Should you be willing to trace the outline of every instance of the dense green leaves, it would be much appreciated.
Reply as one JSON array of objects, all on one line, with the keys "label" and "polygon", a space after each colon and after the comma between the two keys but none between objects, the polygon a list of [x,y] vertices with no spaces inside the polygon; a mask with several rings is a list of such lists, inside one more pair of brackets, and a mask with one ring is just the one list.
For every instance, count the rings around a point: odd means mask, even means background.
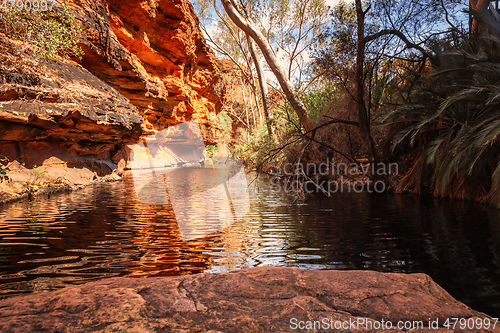
[{"label": "dense green leaves", "polygon": [[41,59],[42,61],[57,57],[65,59],[76,58],[80,57],[84,53],[78,45],[78,34],[81,33],[81,27],[76,27],[74,18],[66,4],[61,5],[59,4],[51,10],[43,11],[30,11],[23,9],[19,10],[16,6],[10,7],[6,10],[0,11],[0,31],[12,38],[17,39],[35,46],[35,55]]},{"label": "dense green leaves", "polygon": [[[398,124],[404,128],[394,137],[394,148],[399,150],[412,149],[419,154],[414,166],[404,181],[405,185],[422,191],[429,190],[437,195],[488,201],[500,207],[499,183],[500,166],[500,80],[500,41],[493,36],[470,42],[466,41],[459,48],[450,48],[444,52],[438,48],[432,60],[430,73],[419,80],[416,88],[412,94],[412,103],[401,107],[391,114],[388,118],[392,124]],[[480,45],[481,52],[472,52],[472,45]]]}]

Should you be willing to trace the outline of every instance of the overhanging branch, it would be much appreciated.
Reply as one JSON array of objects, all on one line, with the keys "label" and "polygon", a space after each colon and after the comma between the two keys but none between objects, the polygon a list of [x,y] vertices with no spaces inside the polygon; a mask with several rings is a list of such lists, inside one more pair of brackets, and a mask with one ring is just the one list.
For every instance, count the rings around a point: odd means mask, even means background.
[{"label": "overhanging branch", "polygon": [[405,43],[408,48],[413,48],[418,50],[423,54],[427,55],[428,54],[426,50],[424,48],[417,44],[413,43],[407,39],[407,38],[402,32],[392,29],[384,29],[376,33],[365,37],[364,40],[365,43],[375,40],[383,36],[388,35],[392,35],[396,36]]}]

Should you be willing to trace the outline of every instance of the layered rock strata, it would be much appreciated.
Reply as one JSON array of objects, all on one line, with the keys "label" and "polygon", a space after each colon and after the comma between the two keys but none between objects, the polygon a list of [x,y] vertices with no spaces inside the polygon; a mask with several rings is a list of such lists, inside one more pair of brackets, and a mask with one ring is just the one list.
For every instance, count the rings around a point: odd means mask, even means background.
[{"label": "layered rock strata", "polygon": [[[190,3],[186,0],[141,1],[137,0],[109,1],[74,0],[68,3],[78,25],[82,26],[81,46],[85,53],[80,64],[53,60],[41,66],[20,42],[1,37],[0,80],[0,156],[19,161],[29,167],[42,164],[51,157],[56,157],[65,162],[78,162],[89,159],[110,161],[116,164],[127,159],[126,144],[138,142],[139,138],[162,130],[172,125],[196,119],[200,124],[205,142],[212,145],[218,138],[217,112],[221,107],[218,87],[219,75],[214,56],[207,46],[197,25],[198,20]],[[59,2],[53,10],[62,10]]]},{"label": "layered rock strata", "polygon": [[200,123],[204,139],[207,144],[214,144],[218,138],[218,130],[216,114],[221,108],[221,99],[220,75],[214,55],[207,45],[198,26],[198,19],[191,4],[186,0],[163,0],[159,1],[119,0],[94,1],[88,0],[75,0],[72,4],[72,11],[82,26],[85,35],[82,41],[84,52],[82,65],[102,80],[115,88],[137,106],[144,119],[143,128],[145,136],[162,130],[169,126],[195,119]]},{"label": "layered rock strata", "polygon": [[52,60],[40,65],[21,42],[13,41],[0,34],[0,155],[11,161],[16,160],[30,168],[55,159],[56,162],[76,165],[103,164],[99,161],[109,161],[115,153],[123,149],[125,143],[140,140],[142,119],[136,107],[114,89],[97,78],[81,66],[74,63]]}]

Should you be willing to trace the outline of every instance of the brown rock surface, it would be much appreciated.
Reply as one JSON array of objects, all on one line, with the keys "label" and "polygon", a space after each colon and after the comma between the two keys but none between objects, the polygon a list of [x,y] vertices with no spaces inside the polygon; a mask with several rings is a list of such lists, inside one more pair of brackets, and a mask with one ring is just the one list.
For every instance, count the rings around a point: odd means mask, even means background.
[{"label": "brown rock surface", "polygon": [[[17,297],[0,301],[0,330],[7,332],[205,332],[291,332],[295,321],[321,321],[324,317],[336,321],[357,321],[360,317],[372,322],[391,321],[395,327],[399,321],[422,321],[427,329],[418,331],[461,331],[445,329],[442,325],[448,317],[480,319],[488,317],[458,302],[425,274],[396,274],[367,271],[349,271],[303,270],[296,268],[247,268],[238,272],[215,274],[209,273],[185,276],[140,279],[122,278],[113,278],[67,288],[54,292]],[[439,329],[428,330],[428,320],[438,320],[441,325]],[[476,332],[499,332],[500,328],[486,330],[472,329]],[[358,331],[351,328],[342,331]]]},{"label": "brown rock surface", "polygon": [[122,180],[117,173],[110,173],[111,167],[103,163],[87,161],[83,162],[80,166],[76,166],[74,162],[72,167],[64,162],[59,161],[54,157],[50,157],[43,165],[36,168],[30,169],[25,168],[21,165],[17,165],[17,161],[12,162],[7,165],[11,171],[7,173],[9,181],[0,182],[0,203],[8,202],[23,198],[45,193],[51,193],[68,190],[74,190],[95,182],[112,181]]},{"label": "brown rock surface", "polygon": [[6,156],[10,161],[18,160],[28,167],[41,164],[46,160],[53,156],[70,163],[95,162],[99,160],[111,160],[112,155],[123,148],[125,143],[138,141],[141,131],[142,118],[136,107],[114,89],[100,80],[85,69],[74,63],[53,60],[46,62],[42,67],[34,57],[24,50],[25,46],[0,34],[0,155]]},{"label": "brown rock surface", "polygon": [[145,136],[159,131],[171,125],[197,119],[201,126],[205,142],[211,144],[216,142],[218,135],[216,115],[221,106],[218,84],[220,76],[213,53],[208,47],[198,26],[198,19],[189,0],[156,0],[152,1],[134,0],[73,0],[72,11],[84,30],[85,38],[83,42],[84,55],[82,65],[98,77],[115,88],[137,106],[144,118],[143,128]]}]

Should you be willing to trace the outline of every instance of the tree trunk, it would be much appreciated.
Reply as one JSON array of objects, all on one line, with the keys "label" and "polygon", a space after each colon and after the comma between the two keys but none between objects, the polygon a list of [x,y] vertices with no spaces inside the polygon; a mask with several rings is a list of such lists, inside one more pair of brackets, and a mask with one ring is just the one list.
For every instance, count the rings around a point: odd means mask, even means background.
[{"label": "tree trunk", "polygon": [[221,0],[222,3],[228,15],[234,23],[255,41],[261,50],[270,68],[277,79],[288,101],[297,114],[300,121],[306,132],[312,131],[314,127],[313,126],[312,121],[307,110],[288,80],[283,72],[275,55],[267,40],[249,18],[244,18],[236,9],[231,0]]},{"label": "tree trunk", "polygon": [[[361,0],[356,0],[357,28],[357,52],[355,68],[356,100],[359,126],[362,135],[366,144],[369,157],[369,163],[373,162],[374,167],[378,164],[378,160],[376,152],[376,146],[373,137],[371,136],[370,119],[366,106],[364,88],[365,83],[364,80],[364,73],[365,51],[366,43],[364,25],[366,12],[363,11]],[[374,170],[371,170],[373,176],[375,177]]]},{"label": "tree trunk", "polygon": [[[490,2],[490,0],[470,0],[470,9],[474,10],[480,13],[485,13],[487,9]],[[473,18],[471,23],[470,26],[470,30],[471,34],[476,35],[480,34],[480,30],[479,23],[476,18]]]},{"label": "tree trunk", "polygon": [[259,83],[261,91],[264,113],[268,131],[270,137],[274,142],[278,142],[274,131],[274,122],[272,118],[270,113],[268,91],[267,84],[265,79],[264,74],[263,68],[253,40],[247,35],[247,41],[250,52],[256,68]]}]

